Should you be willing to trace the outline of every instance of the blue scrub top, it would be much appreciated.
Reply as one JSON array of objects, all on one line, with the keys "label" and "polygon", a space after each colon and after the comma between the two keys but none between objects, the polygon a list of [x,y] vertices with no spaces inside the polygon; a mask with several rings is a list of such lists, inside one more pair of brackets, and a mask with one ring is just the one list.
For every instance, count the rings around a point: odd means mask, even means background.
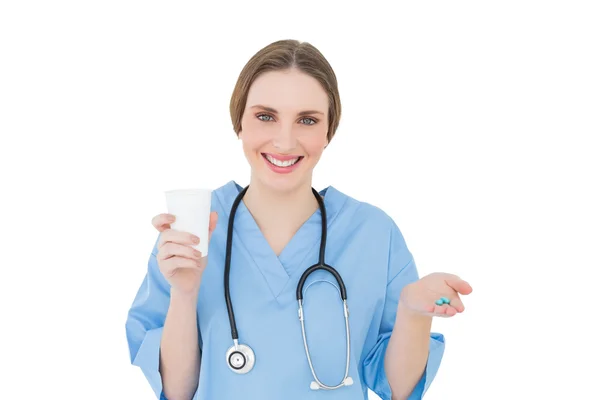
[{"label": "blue scrub top", "polygon": [[[383,399],[391,399],[391,391],[384,368],[384,356],[394,324],[400,292],[405,285],[418,280],[415,262],[398,227],[388,215],[375,206],[355,200],[330,186],[321,191],[326,209],[328,229],[325,262],[338,270],[346,286],[351,342],[350,376],[355,384],[334,390],[310,390],[310,383],[314,380],[306,357],[299,318],[296,291],[298,281],[304,270],[318,261],[321,230],[321,214],[319,209],[305,222],[278,256],[272,250],[243,201],[239,205],[235,218],[230,275],[230,290],[240,343],[249,345],[255,352],[256,364],[248,374],[235,374],[227,365],[225,353],[233,344],[224,296],[223,277],[228,221],[232,204],[242,188],[233,180],[213,192],[211,209],[220,215],[210,243],[208,265],[204,273],[198,298],[197,313],[202,357],[198,388],[193,399],[228,399],[293,400],[297,399],[364,400],[368,398],[368,387]],[[342,301],[336,279],[327,272],[320,270],[310,275],[304,286],[304,311],[307,342],[317,377],[326,385],[337,385],[344,376],[346,361],[346,335]],[[163,398],[159,362],[160,341],[169,303],[169,285],[160,272],[157,263],[157,240],[149,258],[147,273],[127,315],[126,332],[132,364],[141,369],[158,398]],[[431,333],[429,356],[425,372],[410,399],[421,399],[437,373],[445,347],[443,334]]]}]

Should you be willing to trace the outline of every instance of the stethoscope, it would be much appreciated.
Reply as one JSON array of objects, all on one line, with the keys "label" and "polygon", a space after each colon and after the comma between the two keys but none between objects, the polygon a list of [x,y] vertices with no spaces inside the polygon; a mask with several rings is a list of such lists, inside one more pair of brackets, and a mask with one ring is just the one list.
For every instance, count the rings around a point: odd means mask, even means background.
[{"label": "stethoscope", "polygon": [[[327,220],[324,204],[318,192],[313,187],[312,191],[319,204],[322,220],[322,230],[318,263],[306,269],[299,280],[296,292],[299,307],[298,314],[301,325],[304,346],[307,358],[314,380],[310,385],[311,390],[325,389],[330,390],[354,384],[352,378],[348,376],[350,360],[350,334],[348,318],[349,314],[347,303],[346,289],[340,274],[332,267],[325,264],[324,260],[327,232]],[[310,274],[319,269],[328,271],[335,277],[339,285],[341,298],[343,302],[343,308],[346,330],[346,364],[344,377],[338,385],[334,386],[324,385],[317,377],[311,359],[306,339],[303,308],[302,306],[303,298],[302,292],[305,281]],[[255,353],[248,345],[238,343],[238,335],[230,296],[229,281],[233,228],[234,219],[237,208],[249,186],[246,186],[236,198],[232,206],[229,219],[224,274],[225,299],[229,316],[233,346],[229,348],[226,354],[226,361],[231,370],[240,374],[244,374],[250,371],[255,363]]]}]

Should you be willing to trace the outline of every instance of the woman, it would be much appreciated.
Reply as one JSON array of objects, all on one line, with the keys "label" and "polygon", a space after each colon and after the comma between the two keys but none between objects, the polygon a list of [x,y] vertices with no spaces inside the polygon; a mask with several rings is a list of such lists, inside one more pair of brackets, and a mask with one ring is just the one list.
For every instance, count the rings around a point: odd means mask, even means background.
[{"label": "woman", "polygon": [[[413,258],[397,225],[382,210],[348,196],[330,186],[318,193],[311,186],[313,170],[336,131],[340,119],[341,107],[335,74],[322,54],[310,44],[286,39],[268,45],[253,56],[241,72],[231,100],[231,118],[252,172],[247,189],[232,181],[213,191],[208,256],[204,257],[190,246],[196,243],[192,234],[169,229],[176,216],[161,214],[152,219],[160,234],[150,257],[147,274],[128,314],[126,328],[132,363],[140,367],[158,397],[172,399],[367,399],[368,387],[384,399],[421,398],[437,373],[445,346],[443,336],[430,332],[433,316],[452,316],[465,310],[458,295],[471,293],[470,285],[453,274],[435,273],[419,279]],[[306,268],[319,264],[321,248],[324,263],[338,270],[342,283],[326,268],[312,272],[297,291],[298,282]],[[231,255],[226,258],[230,217],[235,215],[231,236]],[[321,246],[324,221],[327,241]],[[225,301],[226,286],[230,289],[230,302]],[[343,296],[350,314],[346,320]],[[229,305],[235,318],[229,318]]]}]

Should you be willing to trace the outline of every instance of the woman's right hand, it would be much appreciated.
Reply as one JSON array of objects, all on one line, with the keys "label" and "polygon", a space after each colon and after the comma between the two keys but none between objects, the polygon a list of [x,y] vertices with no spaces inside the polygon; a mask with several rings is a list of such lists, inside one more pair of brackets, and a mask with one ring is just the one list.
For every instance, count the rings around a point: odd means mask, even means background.
[{"label": "woman's right hand", "polygon": [[[161,272],[172,288],[186,295],[196,295],[199,289],[202,275],[208,261],[208,257],[205,257],[198,251],[191,246],[199,243],[199,238],[187,232],[172,230],[170,224],[174,222],[176,217],[169,214],[158,214],[152,220],[152,224],[160,233],[159,241],[157,246],[158,250],[157,257],[158,265]],[[216,212],[212,212],[210,216],[209,231],[209,240],[216,226],[218,216]]]}]

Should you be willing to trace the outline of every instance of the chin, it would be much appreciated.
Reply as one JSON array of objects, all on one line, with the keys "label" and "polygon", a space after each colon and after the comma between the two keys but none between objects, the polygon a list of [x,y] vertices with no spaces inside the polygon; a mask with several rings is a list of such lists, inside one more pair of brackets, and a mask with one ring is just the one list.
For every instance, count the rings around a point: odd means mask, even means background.
[{"label": "chin", "polygon": [[[252,153],[248,152],[247,157],[251,162],[252,176],[252,180],[271,191],[276,192],[283,193],[295,191],[299,188],[304,186],[311,181],[311,175],[313,158],[306,153],[298,154],[299,160],[292,165],[286,165],[287,161],[277,160],[276,165],[269,162],[269,156],[273,153],[261,152]],[[282,167],[291,167],[289,170]]]},{"label": "chin", "polygon": [[293,191],[299,187],[304,180],[303,178],[291,176],[268,176],[274,174],[261,174],[260,179],[262,186],[266,187],[275,192],[279,192],[283,193]]},{"label": "chin", "polygon": [[310,176],[307,176],[306,171],[297,170],[289,174],[278,174],[266,169],[260,168],[257,177],[263,187],[268,188],[274,192],[286,193],[294,191],[303,185],[307,180],[310,181]]}]

